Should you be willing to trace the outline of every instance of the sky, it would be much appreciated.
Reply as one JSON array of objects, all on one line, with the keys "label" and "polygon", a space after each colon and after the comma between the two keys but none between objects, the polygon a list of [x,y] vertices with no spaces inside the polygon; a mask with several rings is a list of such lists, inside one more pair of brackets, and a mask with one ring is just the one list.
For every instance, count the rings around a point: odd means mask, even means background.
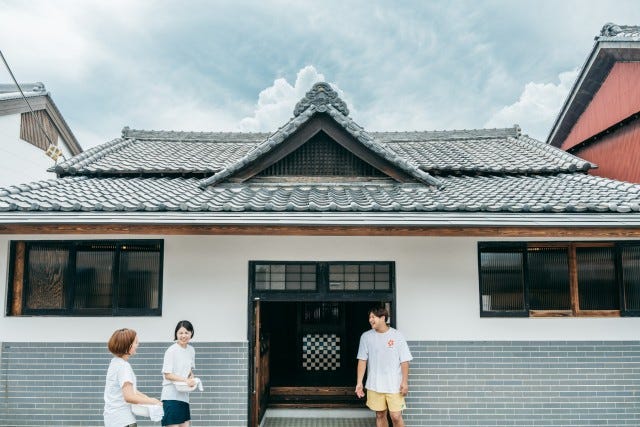
[{"label": "sky", "polygon": [[[330,82],[347,104],[352,118],[368,131],[398,131],[466,129],[521,126],[523,133],[544,141],[594,43],[594,38],[605,23],[640,25],[640,6],[637,0],[516,0],[382,1],[370,0],[276,1],[48,0],[0,0],[0,48],[19,82],[43,82],[74,134],[85,149],[119,137],[123,128],[158,130],[272,132],[291,119],[294,107],[316,81]],[[10,75],[0,63],[0,83],[11,83]]]}]

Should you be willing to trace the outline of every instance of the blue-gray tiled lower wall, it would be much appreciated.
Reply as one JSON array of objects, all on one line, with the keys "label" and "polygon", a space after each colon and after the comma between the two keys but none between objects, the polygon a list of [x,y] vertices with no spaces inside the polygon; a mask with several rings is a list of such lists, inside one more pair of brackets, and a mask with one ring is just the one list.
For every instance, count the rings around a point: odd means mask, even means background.
[{"label": "blue-gray tiled lower wall", "polygon": [[[104,379],[111,356],[104,343],[6,343],[2,343],[0,363],[0,426],[102,426],[102,420]],[[196,374],[203,380],[204,392],[194,392],[191,397],[192,419],[195,426],[247,426],[247,388],[248,356],[246,343],[193,343],[196,350]],[[137,376],[139,391],[159,398],[161,390],[161,365],[166,343],[145,343],[141,344],[136,355],[129,360]],[[138,425],[160,425],[138,418]]]},{"label": "blue-gray tiled lower wall", "polygon": [[640,341],[626,342],[409,342],[414,358],[410,371],[410,389],[405,420],[407,426],[558,426],[640,426]]},{"label": "blue-gray tiled lower wall", "polygon": [[[415,359],[411,364],[410,391],[405,419],[407,426],[563,426],[640,426],[640,341],[627,342],[409,342]],[[0,426],[101,426],[102,398],[105,371],[110,357],[104,344],[18,343],[3,343],[0,361]],[[193,426],[247,426],[247,343],[196,343],[198,373],[205,385],[205,392],[192,395]],[[159,396],[161,360],[166,344],[143,343],[137,355],[131,359],[141,391]],[[141,420],[140,425],[156,425]]]}]

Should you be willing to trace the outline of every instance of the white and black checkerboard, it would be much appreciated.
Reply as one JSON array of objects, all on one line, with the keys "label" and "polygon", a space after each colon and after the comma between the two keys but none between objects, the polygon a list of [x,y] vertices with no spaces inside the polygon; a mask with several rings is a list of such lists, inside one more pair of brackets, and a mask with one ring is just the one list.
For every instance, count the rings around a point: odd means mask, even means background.
[{"label": "white and black checkerboard", "polygon": [[302,340],[302,366],[308,371],[336,371],[340,366],[340,337],[334,334],[306,334]]}]

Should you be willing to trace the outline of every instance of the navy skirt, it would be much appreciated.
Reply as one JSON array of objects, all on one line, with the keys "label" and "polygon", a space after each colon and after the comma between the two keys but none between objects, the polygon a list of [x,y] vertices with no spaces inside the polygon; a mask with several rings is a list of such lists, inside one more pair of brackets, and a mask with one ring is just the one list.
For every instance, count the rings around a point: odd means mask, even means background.
[{"label": "navy skirt", "polygon": [[190,411],[189,404],[185,402],[176,400],[162,400],[163,405],[164,415],[161,421],[161,425],[164,426],[178,424],[185,422],[190,420]]}]

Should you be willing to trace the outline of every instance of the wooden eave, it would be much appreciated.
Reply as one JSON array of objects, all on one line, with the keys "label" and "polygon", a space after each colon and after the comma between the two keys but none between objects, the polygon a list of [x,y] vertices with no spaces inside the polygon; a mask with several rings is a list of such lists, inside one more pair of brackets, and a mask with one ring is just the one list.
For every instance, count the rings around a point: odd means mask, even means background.
[{"label": "wooden eave", "polygon": [[251,163],[237,171],[227,180],[231,182],[244,182],[285,157],[295,151],[321,131],[325,132],[328,136],[354,155],[399,182],[414,182],[415,179],[385,159],[376,154],[354,138],[329,116],[323,113],[318,113],[306,122],[284,141],[256,161]]},{"label": "wooden eave", "polygon": [[318,225],[238,224],[192,224],[156,223],[152,224],[118,223],[89,224],[85,223],[15,223],[11,224],[0,224],[0,235],[52,235],[63,234],[82,235],[105,234],[172,235],[234,235],[327,236],[395,236],[496,237],[505,238],[510,237],[557,238],[640,238],[640,227],[606,226],[564,227],[554,226],[481,226],[405,225]]}]

